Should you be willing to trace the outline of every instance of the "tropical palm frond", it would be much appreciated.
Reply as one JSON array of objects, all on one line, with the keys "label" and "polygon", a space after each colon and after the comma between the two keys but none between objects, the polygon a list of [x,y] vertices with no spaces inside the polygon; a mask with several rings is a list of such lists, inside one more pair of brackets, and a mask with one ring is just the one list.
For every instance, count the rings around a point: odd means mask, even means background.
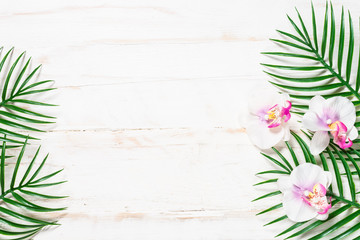
[{"label": "tropical palm frond", "polygon": [[[52,80],[38,81],[35,80],[36,76],[40,69],[41,65],[32,70],[30,68],[31,58],[28,58],[24,65],[21,61],[25,61],[25,52],[21,53],[13,62],[11,58],[14,49],[12,48],[0,58],[0,74],[2,74],[3,81],[2,88],[0,92],[0,133],[8,136],[7,140],[0,137],[0,140],[17,145],[22,143],[28,136],[20,133],[16,130],[36,132],[42,132],[44,131],[35,125],[47,124],[54,123],[54,117],[43,114],[37,111],[29,110],[32,106],[56,106],[56,105],[28,99],[29,96],[33,97],[37,94],[54,90],[55,88],[49,86],[54,82]],[[37,139],[33,137],[28,137],[31,139]],[[4,48],[0,48],[1,53]]]},{"label": "tropical palm frond", "polygon": [[[332,3],[327,2],[323,22],[317,21],[313,5],[311,5],[312,9],[312,25],[311,30],[307,27],[299,11],[296,8],[298,23],[289,16],[287,16],[295,32],[277,31],[283,39],[269,39],[287,51],[263,52],[265,55],[274,57],[282,62],[274,64],[265,63],[261,64],[267,68],[264,72],[269,75],[275,80],[270,82],[282,90],[288,92],[293,101],[299,103],[293,105],[296,113],[303,114],[308,108],[308,102],[314,95],[321,95],[327,98],[337,96],[349,97],[353,102],[356,107],[360,105],[360,67],[359,54],[354,54],[354,27],[350,12],[345,13],[344,8],[342,8],[339,29],[336,28],[335,15]],[[297,61],[291,65],[282,63],[284,61]],[[319,31],[319,26],[322,26],[322,31]],[[360,123],[357,123],[356,127],[360,127]],[[357,115],[360,116],[360,111],[357,111]]]},{"label": "tropical palm frond", "polygon": [[[275,57],[281,61],[293,62],[289,64],[261,64],[268,68],[264,71],[275,80],[270,82],[284,92],[288,92],[292,100],[294,108],[293,112],[302,115],[307,111],[309,100],[316,95],[321,95],[326,98],[337,96],[349,97],[356,107],[360,106],[360,54],[354,54],[354,31],[350,11],[346,15],[343,7],[341,11],[340,25],[338,29],[336,27],[334,10],[332,4],[327,2],[323,20],[320,24],[316,18],[313,5],[311,5],[312,11],[312,27],[310,31],[307,27],[297,9],[298,24],[289,16],[287,17],[295,31],[291,33],[277,30],[284,39],[270,39],[288,51],[266,52],[262,54]],[[305,140],[296,134],[292,133],[302,152],[305,162],[321,165],[324,170],[332,172],[335,177],[334,182],[329,190],[329,194],[332,198],[332,204],[341,207],[331,212],[327,221],[312,221],[296,223],[280,233],[278,236],[289,235],[287,238],[299,237],[305,234],[310,234],[310,230],[317,229],[318,234],[308,239],[328,238],[330,233],[334,235],[333,239],[342,239],[360,229],[360,225],[353,219],[358,219],[360,215],[360,206],[357,202],[360,185],[360,169],[358,165],[360,158],[360,152],[355,144],[351,150],[343,150],[331,142],[328,147],[318,158],[312,155]],[[273,149],[279,160],[270,156],[265,156],[271,161],[281,168],[265,171],[259,174],[290,174],[291,170],[288,164],[295,166],[299,165],[299,161],[296,156],[292,147],[287,141],[286,144],[287,148],[292,158],[289,162],[277,149]],[[285,214],[265,225],[270,225],[288,219]],[[272,178],[259,183],[260,185],[275,182],[277,178]],[[282,207],[277,205],[261,212],[261,214]],[[275,195],[268,194],[255,200],[259,200]],[[324,230],[319,230],[317,226],[330,226]],[[337,216],[344,212],[354,211],[346,215]],[[360,121],[356,121],[355,126],[360,128]],[[334,219],[338,220],[335,224],[329,220]],[[357,109],[356,115],[360,117],[360,111]],[[303,131],[310,140],[311,135]],[[323,31],[317,31],[321,25]],[[359,140],[354,140],[353,143],[359,143]],[[343,230],[342,226],[350,226]],[[352,61],[357,57],[359,61]]]},{"label": "tropical palm frond", "polygon": [[[63,170],[59,170],[41,177],[41,172],[48,157],[48,155],[41,161],[39,165],[35,168],[40,150],[40,146],[37,150],[30,163],[26,164],[22,163],[28,139],[26,139],[16,159],[14,167],[7,166],[6,151],[6,141],[2,142],[0,162],[0,187],[1,191],[0,196],[0,221],[1,225],[0,230],[0,239],[18,240],[19,239],[27,239],[34,235],[47,226],[59,225],[54,220],[44,220],[43,217],[38,216],[38,213],[62,211],[67,208],[56,208],[42,206],[34,203],[42,199],[45,200],[66,198],[66,196],[47,195],[40,192],[42,189],[64,183],[64,181],[47,182]],[[24,174],[20,175],[19,168],[26,166]],[[11,177],[7,178],[7,173],[13,167]]]},{"label": "tropical palm frond", "polygon": [[[288,92],[293,103],[293,113],[302,115],[307,111],[310,99],[316,95],[321,95],[326,98],[341,96],[349,98],[356,107],[356,116],[360,116],[360,93],[360,52],[360,48],[355,47],[354,26],[350,12],[345,12],[343,7],[341,11],[340,23],[337,28],[335,20],[335,13],[332,3],[326,2],[326,9],[321,22],[317,20],[313,3],[311,7],[311,27],[307,27],[301,15],[297,9],[297,21],[288,16],[287,17],[293,29],[293,32],[278,31],[282,39],[270,39],[285,51],[264,52],[262,53],[280,62],[261,64],[267,68],[264,72],[274,79],[270,82],[283,92]],[[353,148],[345,150],[341,149],[332,142],[323,153],[316,157],[312,155],[305,140],[293,132],[292,135],[302,152],[304,161],[322,166],[324,170],[332,172],[334,179],[328,193],[332,198],[332,202],[337,208],[332,211],[326,221],[317,220],[295,223],[277,235],[283,237],[287,235],[286,239],[297,237],[312,239],[330,238],[335,239],[342,239],[356,232],[359,234],[360,225],[357,221],[360,217],[360,205],[357,201],[360,188],[360,168],[357,164],[360,160],[359,139],[353,141]],[[278,167],[276,168],[258,173],[258,175],[273,175],[290,174],[293,167],[299,165],[299,161],[292,146],[286,141],[287,150],[291,156],[291,160],[285,158],[277,149],[273,148],[276,157],[262,154]],[[255,199],[256,202],[280,194],[279,191],[273,191]],[[270,184],[278,181],[276,177],[264,180],[254,185]],[[282,215],[266,224],[270,225],[287,219],[287,215]],[[266,213],[282,207],[280,203],[258,213],[261,214]],[[360,122],[358,118],[354,126],[360,128]],[[307,138],[311,139],[311,134],[303,131]],[[316,229],[316,236],[310,231]]]},{"label": "tropical palm frond", "polygon": [[[315,239],[328,238],[331,233],[335,236],[331,239],[342,239],[360,229],[358,221],[360,214],[360,205],[356,199],[356,190],[360,187],[358,179],[354,180],[354,175],[360,176],[360,171],[355,161],[351,155],[345,151],[347,157],[343,157],[339,150],[331,144],[324,153],[320,154],[320,158],[321,164],[317,163],[315,157],[311,154],[307,143],[296,133],[292,132],[293,139],[295,139],[303,154],[302,160],[309,163],[314,163],[322,166],[324,170],[332,172],[335,177],[335,181],[329,189],[328,195],[332,197],[332,205],[340,207],[329,214],[329,218],[325,221],[318,220],[295,223],[277,235],[276,237],[288,235],[286,239],[302,236],[305,234],[307,239],[312,230],[317,230],[317,234],[308,239]],[[292,159],[288,159],[275,148],[273,148],[274,153],[277,157],[277,159],[265,154],[261,154],[282,170],[274,169],[257,173],[257,175],[270,175],[273,177],[255,184],[255,186],[266,184],[276,183],[278,178],[273,176],[289,175],[294,167],[298,166],[300,162],[295,153],[293,146],[286,142],[287,149]],[[276,188],[276,190],[261,196],[252,201],[259,201],[281,194]],[[282,202],[275,205],[256,214],[261,215],[282,207]],[[282,215],[277,218],[264,225],[266,226],[271,225],[288,219],[286,215]],[[329,226],[324,230],[319,230],[318,227],[324,225]],[[352,212],[350,214],[337,216],[348,210]],[[344,226],[351,226],[347,229],[340,228]],[[334,224],[331,220],[335,218],[337,220]],[[328,164],[327,158],[331,159]]]}]

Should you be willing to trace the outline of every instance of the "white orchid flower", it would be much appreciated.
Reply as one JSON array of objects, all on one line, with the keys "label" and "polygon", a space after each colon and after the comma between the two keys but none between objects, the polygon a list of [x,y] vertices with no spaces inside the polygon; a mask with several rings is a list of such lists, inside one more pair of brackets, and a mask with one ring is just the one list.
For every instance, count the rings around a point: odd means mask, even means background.
[{"label": "white orchid flower", "polygon": [[321,169],[319,166],[309,163],[305,163],[296,167],[289,176],[279,178],[277,182],[279,189],[283,194],[283,206],[289,219],[296,222],[301,222],[316,218],[322,220],[326,220],[328,217],[328,211],[331,207],[331,203],[328,203],[326,192],[331,183],[332,177],[330,173]]},{"label": "white orchid flower", "polygon": [[250,97],[249,106],[249,110],[250,114],[248,120],[247,132],[249,137],[253,144],[262,149],[266,149],[270,148],[278,143],[282,140],[288,140],[290,137],[290,130],[287,123],[291,117],[290,110],[292,105],[287,94],[283,94],[281,95],[275,92],[263,91],[265,92],[258,92]]},{"label": "white orchid flower", "polygon": [[315,132],[310,144],[311,153],[314,155],[321,153],[328,145],[330,141],[329,133],[333,136],[333,140],[340,148],[344,149],[352,146],[352,141],[358,137],[358,132],[354,125],[356,118],[356,112],[353,103],[348,99],[344,97],[334,97],[326,100],[320,96],[316,96],[311,99],[309,106],[309,111],[304,116],[302,121],[305,128]]}]

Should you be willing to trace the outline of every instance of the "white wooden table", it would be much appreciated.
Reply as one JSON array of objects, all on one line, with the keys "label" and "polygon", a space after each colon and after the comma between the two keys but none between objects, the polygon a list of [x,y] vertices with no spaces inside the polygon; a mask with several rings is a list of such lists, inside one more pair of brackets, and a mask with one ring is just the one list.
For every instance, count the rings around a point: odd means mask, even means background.
[{"label": "white wooden table", "polygon": [[[253,175],[269,165],[251,144],[245,133],[245,120],[248,92],[256,86],[265,84],[269,78],[262,73],[260,52],[275,47],[267,38],[276,36],[275,29],[292,29],[286,18],[286,12],[294,16],[296,5],[309,21],[310,2],[301,0],[186,0],[77,0],[23,1],[2,1],[0,9],[1,44],[8,48],[15,45],[17,52],[27,50],[27,55],[33,57],[33,66],[43,63],[41,79],[55,79],[58,90],[52,100],[60,106],[55,110],[58,120],[48,133],[42,134],[43,152],[50,152],[49,165],[65,169],[64,177],[70,182],[63,186],[63,191],[71,197],[63,203],[69,207],[60,220],[62,226],[41,233],[36,239],[86,240],[165,239],[270,239],[285,227],[286,222],[266,228],[261,226],[274,217],[270,215],[257,217],[255,213],[272,205],[272,201],[251,203],[252,199],[267,191],[260,187],[256,189],[251,185],[260,180]],[[352,10],[353,19],[358,19],[360,9],[357,0],[337,1],[333,2],[338,11],[341,3]],[[319,15],[323,14],[325,1],[313,0]]]}]

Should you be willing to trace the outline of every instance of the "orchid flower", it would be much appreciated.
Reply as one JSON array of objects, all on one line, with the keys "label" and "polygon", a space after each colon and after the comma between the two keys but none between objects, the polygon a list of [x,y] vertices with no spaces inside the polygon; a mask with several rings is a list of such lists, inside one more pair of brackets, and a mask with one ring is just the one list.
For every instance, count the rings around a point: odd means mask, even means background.
[{"label": "orchid flower", "polygon": [[247,132],[250,139],[255,145],[262,149],[270,148],[282,140],[288,140],[290,137],[290,130],[287,123],[291,117],[290,110],[292,105],[287,94],[282,95],[266,91],[263,93],[259,92],[250,98],[249,107],[250,117],[249,115],[248,121]]},{"label": "orchid flower", "polygon": [[333,138],[333,142],[339,146],[342,149],[348,148],[352,146],[352,141],[358,137],[358,132],[354,125],[356,118],[355,108],[352,102],[348,99],[344,97],[334,97],[326,100],[320,96],[316,96],[311,99],[309,106],[309,111],[304,116],[302,121],[305,128],[315,132],[310,144],[311,153],[314,155],[321,153],[328,145],[330,140],[329,131]]},{"label": "orchid flower", "polygon": [[289,219],[296,222],[301,222],[316,218],[322,220],[326,220],[328,217],[328,211],[331,207],[331,203],[328,203],[326,192],[331,183],[332,176],[329,172],[322,170],[319,166],[309,163],[305,163],[298,166],[291,172],[290,176],[280,177],[277,182],[279,189],[283,194],[283,206]]}]

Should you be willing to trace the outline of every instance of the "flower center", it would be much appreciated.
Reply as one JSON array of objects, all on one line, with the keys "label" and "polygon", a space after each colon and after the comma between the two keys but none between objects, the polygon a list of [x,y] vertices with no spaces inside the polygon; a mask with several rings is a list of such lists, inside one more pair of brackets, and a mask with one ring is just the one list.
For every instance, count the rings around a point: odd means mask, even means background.
[{"label": "flower center", "polygon": [[316,209],[317,209],[319,214],[324,214],[328,212],[328,211],[331,207],[331,203],[329,204],[327,200],[326,193],[326,189],[322,184],[318,183],[313,186],[313,192],[311,192],[307,190],[304,191],[302,199],[308,204]]},{"label": "flower center", "polygon": [[265,113],[268,113],[264,115],[264,118],[268,125],[268,128],[273,128],[279,126],[283,121],[286,122],[290,119],[291,115],[290,114],[290,110],[292,105],[290,101],[285,101],[289,104],[288,105],[287,107],[282,107],[277,104],[272,107]]},{"label": "flower center", "polygon": [[334,143],[335,143],[342,149],[348,148],[352,146],[353,143],[352,142],[347,136],[347,128],[343,123],[339,121],[335,121],[335,122],[328,124],[329,128],[330,128],[330,132],[334,138]]}]

